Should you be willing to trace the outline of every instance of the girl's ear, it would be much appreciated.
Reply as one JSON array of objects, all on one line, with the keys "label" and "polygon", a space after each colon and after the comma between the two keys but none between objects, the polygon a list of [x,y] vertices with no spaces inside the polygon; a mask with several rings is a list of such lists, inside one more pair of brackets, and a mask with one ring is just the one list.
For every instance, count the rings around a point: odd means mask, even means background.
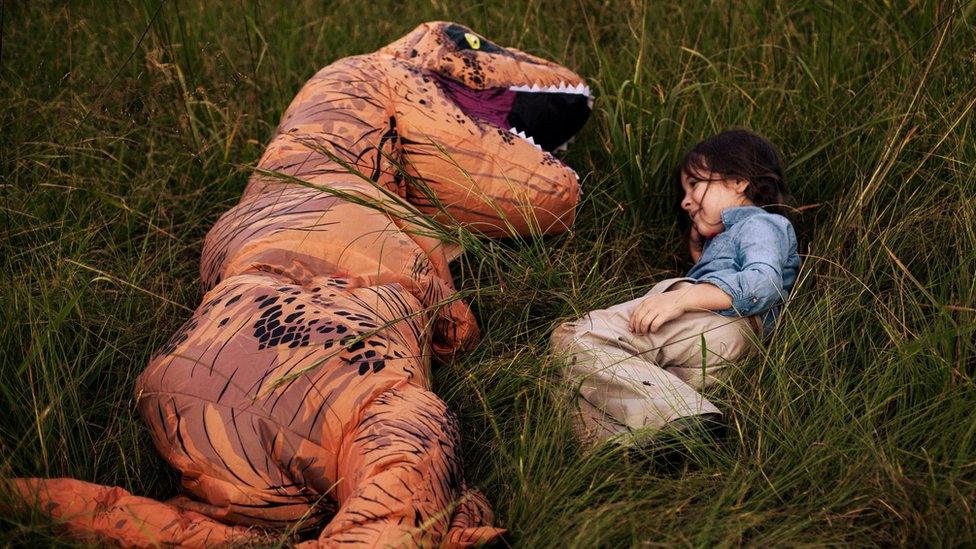
[{"label": "girl's ear", "polygon": [[744,194],[750,183],[747,179],[737,179],[733,185],[733,189],[739,194],[745,195]]}]

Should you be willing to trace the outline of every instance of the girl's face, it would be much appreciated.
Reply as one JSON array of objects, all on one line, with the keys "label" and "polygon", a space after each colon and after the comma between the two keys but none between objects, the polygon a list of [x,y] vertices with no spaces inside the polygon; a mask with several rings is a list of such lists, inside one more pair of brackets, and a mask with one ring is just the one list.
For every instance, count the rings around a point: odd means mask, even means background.
[{"label": "girl's face", "polygon": [[704,167],[688,173],[681,173],[681,184],[685,194],[680,205],[690,216],[693,226],[704,238],[712,238],[725,230],[720,215],[725,209],[753,204],[744,194],[749,183],[745,180],[727,178]]}]

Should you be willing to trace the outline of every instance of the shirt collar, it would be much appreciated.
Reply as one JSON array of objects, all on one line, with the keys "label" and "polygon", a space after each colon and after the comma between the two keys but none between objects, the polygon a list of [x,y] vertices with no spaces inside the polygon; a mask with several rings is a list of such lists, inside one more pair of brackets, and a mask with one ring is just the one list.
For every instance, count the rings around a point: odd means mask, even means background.
[{"label": "shirt collar", "polygon": [[727,230],[733,225],[750,217],[762,213],[766,213],[764,209],[754,206],[743,206],[739,207],[728,208],[722,211],[720,216],[723,224]]}]

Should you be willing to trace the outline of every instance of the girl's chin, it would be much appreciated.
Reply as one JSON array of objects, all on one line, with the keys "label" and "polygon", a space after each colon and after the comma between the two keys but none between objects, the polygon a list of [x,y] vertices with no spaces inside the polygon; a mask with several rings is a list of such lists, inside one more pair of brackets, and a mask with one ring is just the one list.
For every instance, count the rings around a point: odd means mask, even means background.
[{"label": "girl's chin", "polygon": [[722,228],[720,227],[708,226],[710,227],[703,227],[699,224],[695,224],[696,230],[701,234],[703,238],[708,239],[713,238],[722,232]]}]

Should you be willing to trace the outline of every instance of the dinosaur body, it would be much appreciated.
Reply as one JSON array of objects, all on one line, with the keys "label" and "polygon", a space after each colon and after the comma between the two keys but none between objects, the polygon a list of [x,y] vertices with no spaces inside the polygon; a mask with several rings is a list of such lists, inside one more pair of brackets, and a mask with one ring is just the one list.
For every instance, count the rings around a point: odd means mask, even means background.
[{"label": "dinosaur body", "polygon": [[[200,269],[206,295],[195,313],[153,358],[137,382],[137,404],[160,452],[180,472],[186,493],[164,504],[109,488],[67,479],[14,481],[20,494],[63,522],[74,535],[107,539],[126,546],[173,544],[196,546],[262,540],[262,528],[311,528],[328,521],[315,544],[426,545],[461,546],[487,542],[499,535],[486,500],[462,479],[457,420],[430,388],[430,359],[470,348],[479,338],[475,319],[454,288],[447,265],[455,253],[430,227],[467,228],[488,237],[559,232],[571,226],[579,191],[576,174],[548,152],[577,132],[589,114],[589,93],[578,76],[563,67],[490,42],[452,23],[428,23],[376,53],[342,59],[318,72],[294,98],[238,204],[219,219],[206,238]],[[537,135],[546,151],[525,136]]]}]

